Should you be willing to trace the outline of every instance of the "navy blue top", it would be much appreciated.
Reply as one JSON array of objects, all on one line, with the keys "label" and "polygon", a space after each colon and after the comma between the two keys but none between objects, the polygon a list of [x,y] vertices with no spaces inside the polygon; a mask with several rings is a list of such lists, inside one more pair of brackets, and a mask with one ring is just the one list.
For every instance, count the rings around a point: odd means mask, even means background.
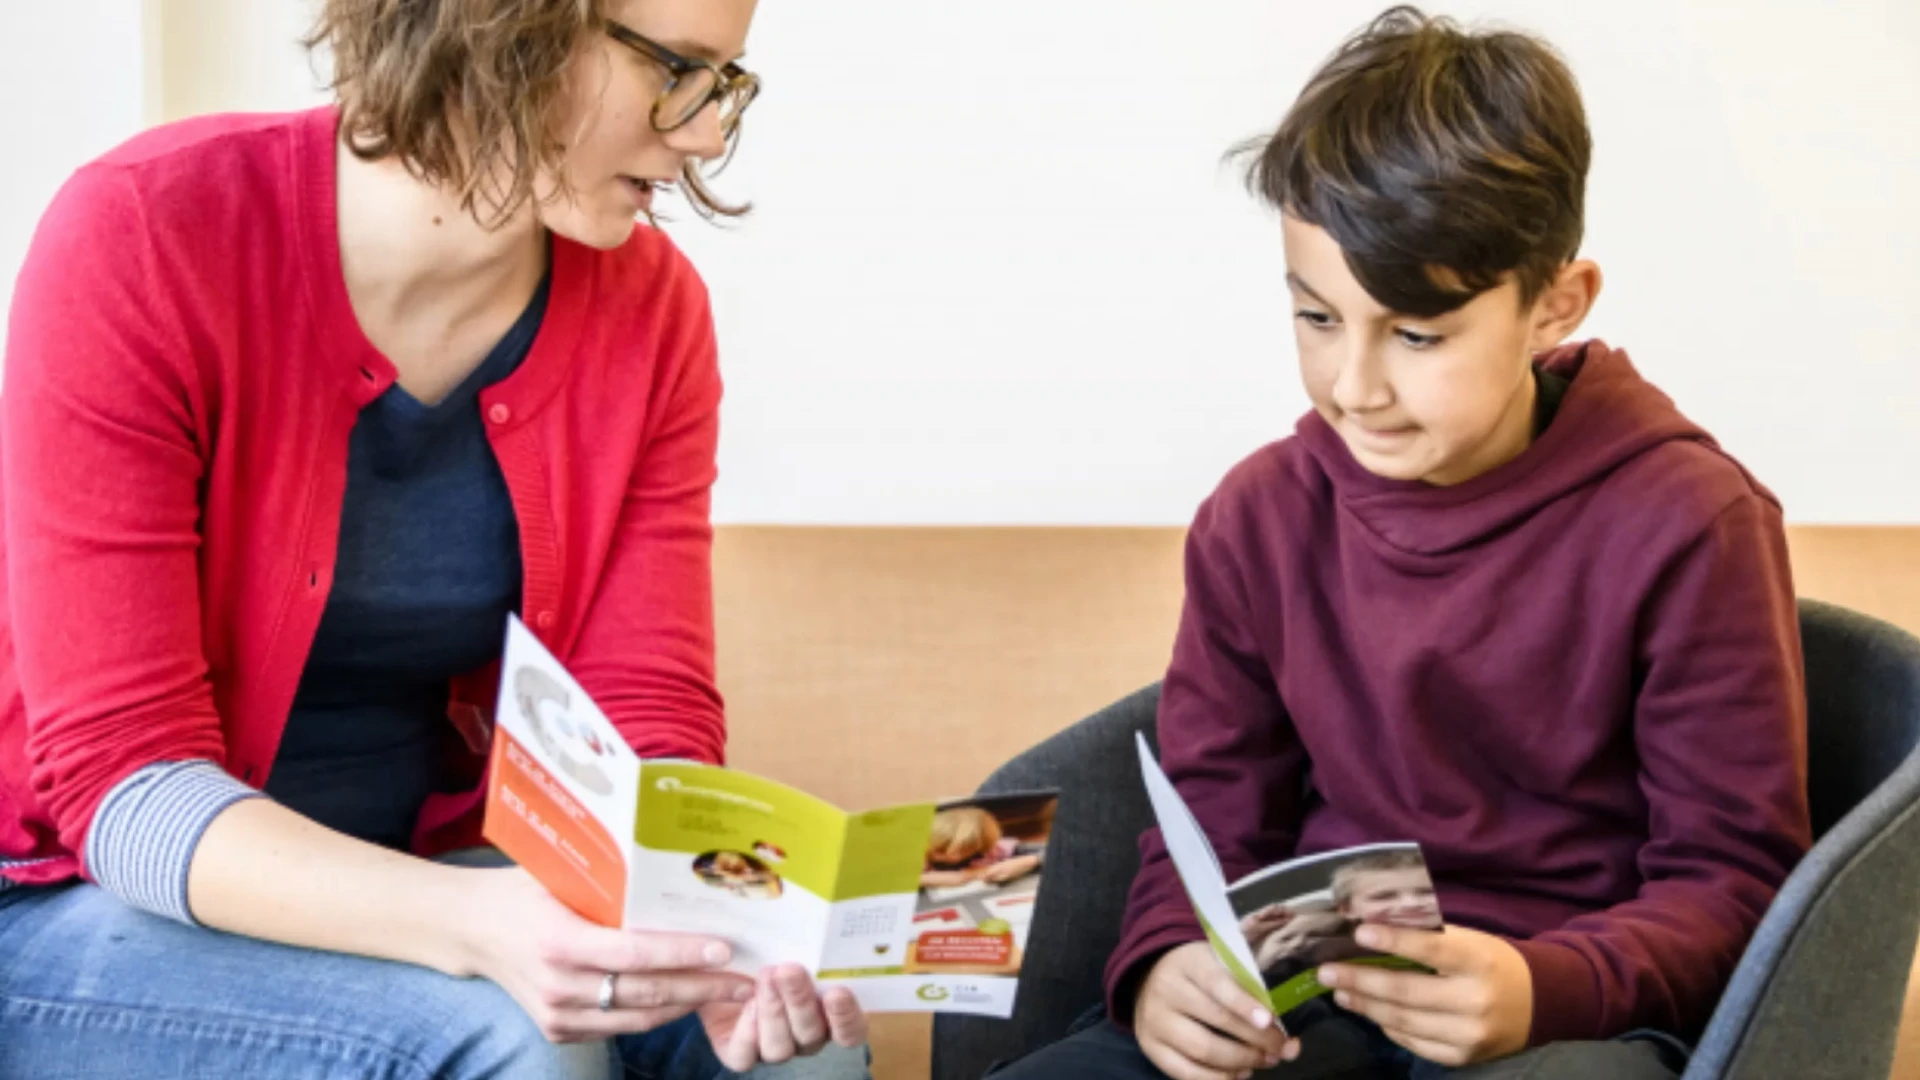
[{"label": "navy blue top", "polygon": [[265,791],[281,803],[329,827],[388,847],[405,847],[421,804],[440,781],[450,678],[483,667],[501,653],[507,616],[519,606],[522,574],[516,519],[505,482],[487,438],[478,403],[479,392],[509,375],[527,356],[544,316],[549,286],[543,280],[522,315],[464,382],[440,403],[427,407],[395,383],[360,412],[351,434],[334,581]]}]

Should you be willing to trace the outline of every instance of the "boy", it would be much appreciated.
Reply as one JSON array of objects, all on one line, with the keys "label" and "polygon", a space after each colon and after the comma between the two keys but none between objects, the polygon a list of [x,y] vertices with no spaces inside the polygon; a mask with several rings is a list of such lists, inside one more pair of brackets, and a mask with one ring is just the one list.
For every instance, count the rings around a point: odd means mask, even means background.
[{"label": "boy", "polygon": [[1187,543],[1187,596],[1157,718],[1163,765],[1215,844],[1229,880],[1286,857],[1376,841],[1419,840],[1438,890],[1445,931],[1366,925],[1362,943],[1424,963],[1433,973],[1325,966],[1335,1002],[1290,1041],[1210,954],[1156,832],[1149,831],[1108,982],[1108,1019],[1012,1066],[1007,1077],[1272,1077],[1672,1077],[1681,1066],[1678,1042],[1702,1028],[1758,920],[1809,841],[1798,628],[1779,508],[1773,498],[1615,351],[1597,342],[1563,346],[1596,299],[1600,270],[1577,256],[1590,140],[1573,78],[1549,46],[1519,33],[1475,33],[1396,7],[1343,46],[1314,77],[1249,169],[1250,186],[1280,211],[1302,375],[1313,407],[1288,438],[1243,461],[1199,510]]}]

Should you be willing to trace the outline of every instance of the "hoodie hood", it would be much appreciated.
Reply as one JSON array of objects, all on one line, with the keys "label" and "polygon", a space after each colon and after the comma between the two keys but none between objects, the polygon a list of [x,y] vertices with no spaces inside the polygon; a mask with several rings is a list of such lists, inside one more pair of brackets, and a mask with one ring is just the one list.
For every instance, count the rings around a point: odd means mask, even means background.
[{"label": "hoodie hood", "polygon": [[1641,377],[1624,353],[1597,340],[1559,347],[1539,360],[1542,368],[1569,380],[1570,385],[1550,424],[1522,454],[1497,468],[1458,485],[1442,486],[1379,477],[1359,465],[1335,430],[1316,412],[1308,412],[1295,429],[1307,456],[1331,484],[1336,504],[1389,546],[1410,554],[1437,555],[1471,547],[1503,533],[1560,497],[1599,483],[1628,463],[1674,440],[1693,441],[1720,450],[1710,435],[1682,415],[1669,397]]}]

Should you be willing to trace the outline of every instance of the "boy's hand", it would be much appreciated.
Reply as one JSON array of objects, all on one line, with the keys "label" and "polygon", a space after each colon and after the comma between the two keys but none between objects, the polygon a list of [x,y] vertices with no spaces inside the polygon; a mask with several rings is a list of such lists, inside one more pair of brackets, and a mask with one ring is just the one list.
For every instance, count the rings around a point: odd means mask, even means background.
[{"label": "boy's hand", "polygon": [[1337,963],[1323,966],[1318,978],[1336,991],[1336,1003],[1374,1021],[1392,1041],[1435,1063],[1455,1067],[1512,1054],[1524,1048],[1531,1030],[1533,997],[1531,973],[1522,954],[1503,938],[1452,925],[1437,932],[1366,924],[1355,935],[1361,945],[1414,961],[1434,970],[1432,974]]},{"label": "boy's hand", "polygon": [[1233,980],[1205,942],[1196,942],[1170,950],[1154,964],[1140,987],[1134,1007],[1134,1030],[1141,1048],[1152,1063],[1173,1080],[1239,1080],[1254,1071],[1296,1058],[1300,1044],[1281,1033],[1269,1010],[1246,993]]}]

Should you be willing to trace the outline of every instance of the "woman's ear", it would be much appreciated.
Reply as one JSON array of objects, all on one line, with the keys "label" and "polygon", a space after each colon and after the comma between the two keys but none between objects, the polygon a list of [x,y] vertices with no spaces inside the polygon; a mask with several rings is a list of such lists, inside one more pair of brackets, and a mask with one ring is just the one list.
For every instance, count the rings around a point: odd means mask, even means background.
[{"label": "woman's ear", "polygon": [[1575,259],[1562,266],[1534,303],[1531,314],[1532,324],[1529,331],[1529,351],[1536,354],[1552,349],[1571,335],[1584,320],[1596,301],[1602,286],[1602,274],[1596,262],[1586,259]]}]

